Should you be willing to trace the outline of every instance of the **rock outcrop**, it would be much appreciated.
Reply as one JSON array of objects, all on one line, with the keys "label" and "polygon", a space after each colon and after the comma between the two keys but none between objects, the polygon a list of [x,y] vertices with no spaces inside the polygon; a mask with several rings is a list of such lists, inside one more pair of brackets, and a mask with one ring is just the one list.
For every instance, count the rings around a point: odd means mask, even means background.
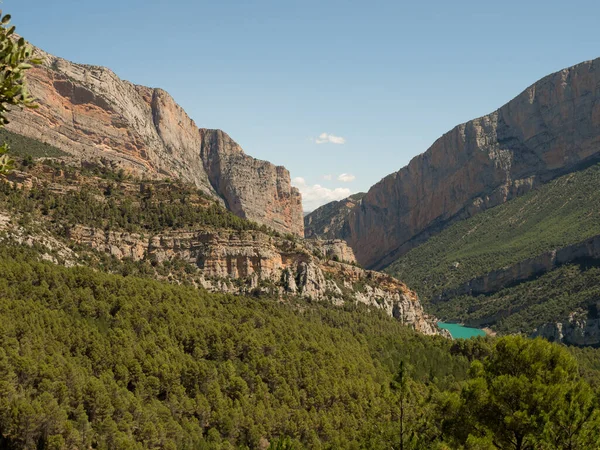
[{"label": "rock outcrop", "polygon": [[600,58],[565,69],[541,79],[508,103],[493,113],[458,126],[438,139],[425,153],[416,157],[403,169],[386,177],[371,188],[358,205],[350,211],[340,232],[336,237],[346,240],[354,250],[359,263],[371,268],[383,267],[456,220],[463,219],[525,193],[540,183],[544,183],[557,176],[579,169],[600,159]]},{"label": "rock outcrop", "polygon": [[572,313],[567,321],[563,322],[548,323],[539,327],[532,333],[531,337],[535,337],[540,336],[552,342],[560,342],[568,345],[585,346],[592,346],[596,347],[600,346],[600,318],[596,317],[590,317],[585,313]]},{"label": "rock outcrop", "polygon": [[121,167],[127,171],[142,172],[148,177],[175,177],[191,182],[226,205],[236,215],[264,224],[280,232],[303,236],[303,218],[300,192],[291,185],[289,172],[283,167],[249,157],[227,134],[219,130],[200,129],[166,91],[135,85],[121,79],[105,67],[75,64],[37,49],[35,54],[43,60],[42,65],[29,71],[27,76],[31,94],[38,99],[39,109],[11,111],[8,130],[55,146],[81,161],[95,160],[109,162],[112,167]]},{"label": "rock outcrop", "polygon": [[454,288],[445,291],[431,299],[433,303],[464,295],[475,296],[485,294],[491,294],[505,288],[544,274],[562,265],[580,261],[584,262],[600,260],[600,234],[581,242],[540,254],[533,258],[526,259],[510,266],[495,270],[484,275],[473,279]]},{"label": "rock outcrop", "polygon": [[325,239],[334,239],[343,234],[343,228],[349,212],[359,204],[365,193],[357,193],[339,201],[334,201],[320,207],[308,214],[304,218],[304,230],[306,238],[312,238],[317,237]]},{"label": "rock outcrop", "polygon": [[345,241],[337,239],[326,240],[316,239],[308,239],[304,241],[304,245],[316,255],[339,262],[344,262],[352,264],[356,264],[356,259],[353,250],[349,247]]},{"label": "rock outcrop", "polygon": [[306,244],[268,235],[258,231],[237,231],[214,229],[206,229],[194,231],[172,231],[149,236],[133,233],[104,230],[75,225],[69,232],[69,239],[75,243],[88,246],[98,251],[107,253],[119,259],[129,258],[135,261],[146,259],[158,262],[179,260],[198,268],[202,274],[202,285],[209,290],[246,294],[260,292],[273,295],[296,295],[318,301],[329,301],[339,305],[349,301],[358,302],[384,310],[389,315],[425,334],[440,334],[434,319],[425,314],[416,294],[399,281],[386,274],[364,270],[351,264],[335,261],[331,255],[344,255],[347,260],[352,259],[350,250],[343,241],[327,241],[313,240]]}]

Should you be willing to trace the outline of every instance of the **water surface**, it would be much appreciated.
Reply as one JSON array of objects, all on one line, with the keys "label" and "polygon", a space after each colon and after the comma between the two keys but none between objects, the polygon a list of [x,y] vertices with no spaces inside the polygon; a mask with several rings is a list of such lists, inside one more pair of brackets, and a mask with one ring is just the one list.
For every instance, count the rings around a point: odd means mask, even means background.
[{"label": "water surface", "polygon": [[485,331],[477,328],[472,328],[463,326],[459,324],[450,323],[438,322],[438,326],[449,331],[453,338],[462,338],[467,339],[472,337],[481,336],[485,336]]}]

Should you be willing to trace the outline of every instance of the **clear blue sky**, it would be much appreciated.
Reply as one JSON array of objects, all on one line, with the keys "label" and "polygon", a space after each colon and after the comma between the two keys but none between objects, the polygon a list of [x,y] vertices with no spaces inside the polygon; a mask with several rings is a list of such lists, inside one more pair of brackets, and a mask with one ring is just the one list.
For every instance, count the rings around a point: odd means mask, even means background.
[{"label": "clear blue sky", "polygon": [[73,61],[107,66],[129,81],[168,90],[200,126],[226,130],[250,155],[288,167],[306,193],[305,209],[340,195],[364,190],[387,174],[404,166],[412,157],[426,150],[436,138],[457,124],[493,111],[545,74],[600,56],[600,2],[596,1],[407,1],[305,1],[85,0],[4,0],[2,8],[11,15],[19,33],[45,50]]}]

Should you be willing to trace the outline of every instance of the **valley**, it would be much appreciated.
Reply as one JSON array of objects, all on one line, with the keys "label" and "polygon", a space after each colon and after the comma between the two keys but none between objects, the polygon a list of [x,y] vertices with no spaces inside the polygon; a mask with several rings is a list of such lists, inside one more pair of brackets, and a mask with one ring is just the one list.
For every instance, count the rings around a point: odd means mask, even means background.
[{"label": "valley", "polygon": [[[167,91],[126,81],[106,67],[72,62],[29,45],[0,13],[3,86],[0,93],[0,176],[0,449],[215,449],[299,450],[304,449],[508,450],[600,449],[600,91],[599,60],[584,62],[544,77],[493,113],[453,127],[407,165],[367,190],[324,205],[304,216],[301,195],[287,168],[249,156],[224,130],[199,127]],[[305,140],[313,145],[345,145],[346,137],[325,133]],[[311,188],[330,200],[357,191],[314,184]],[[232,76],[219,63],[203,58],[202,74],[217,70],[219,80]],[[336,179],[351,183],[356,176],[345,171]],[[316,173],[311,176],[333,182],[334,175]],[[283,133],[268,126],[260,133]],[[351,159],[340,150],[338,162]]]},{"label": "valley", "polygon": [[412,250],[388,267],[387,271],[403,278],[440,317],[460,321],[476,326],[489,326],[495,330],[505,332],[541,333],[541,329],[548,329],[552,323],[561,323],[566,328],[583,326],[580,337],[564,338],[565,342],[581,345],[596,345],[597,337],[594,310],[598,298],[594,290],[593,275],[600,256],[597,240],[600,221],[597,191],[600,186],[600,166],[594,165],[582,171],[563,176],[525,195],[452,226],[432,238],[426,243]]}]

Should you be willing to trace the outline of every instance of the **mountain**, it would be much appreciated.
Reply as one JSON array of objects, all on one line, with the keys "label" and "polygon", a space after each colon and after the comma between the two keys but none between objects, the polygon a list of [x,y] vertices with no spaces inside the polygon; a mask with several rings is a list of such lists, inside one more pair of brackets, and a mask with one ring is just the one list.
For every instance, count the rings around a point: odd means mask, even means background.
[{"label": "mountain", "polygon": [[[534,188],[564,174],[579,170],[600,160],[600,60],[596,59],[565,69],[541,79],[508,103],[493,113],[457,126],[437,140],[426,152],[414,158],[406,167],[386,177],[370,188],[359,204],[350,210],[335,237],[345,239],[354,250],[359,263],[370,268],[381,268],[388,265],[408,251],[455,222],[467,218],[529,192]],[[317,235],[324,233],[321,228],[310,232]],[[304,220],[311,222],[310,216]]]},{"label": "mountain", "polygon": [[345,199],[328,203],[305,215],[304,220],[304,229],[305,237],[310,238],[317,237],[329,239],[333,239],[342,234],[342,228],[345,222],[345,218],[354,207],[359,203],[366,193],[358,193],[350,196]]},{"label": "mountain", "polygon": [[[244,170],[262,180],[264,163],[252,162],[223,132],[199,130],[201,173],[190,170],[178,144],[168,151],[142,138],[143,155],[116,149],[118,138],[99,149],[95,138],[110,135],[98,118],[115,108],[97,92],[109,84],[102,82],[94,92],[68,80],[72,121],[48,132],[62,147],[0,128],[0,142],[9,142],[14,166],[0,177],[0,449],[278,449],[499,448],[599,448],[600,357],[597,349],[568,347],[517,336],[452,340],[439,334],[434,318],[423,313],[417,294],[391,275],[360,269],[351,248],[342,240],[303,239],[287,229],[253,221],[240,216],[261,203],[270,186],[241,185]],[[595,231],[597,209],[584,209],[594,191],[597,174],[593,167],[576,174],[584,179],[556,180],[570,186],[538,215],[546,226],[536,230],[536,216],[522,218],[529,230],[565,246],[551,261],[568,261],[557,270],[571,273],[578,256],[595,255],[596,238],[573,244],[575,237]],[[12,127],[42,131],[57,97],[50,94],[40,110],[16,120]],[[163,143],[184,138],[171,127],[162,127],[164,108],[150,106],[157,135]],[[322,224],[335,228],[346,203],[323,215]],[[586,272],[584,296],[597,292],[597,270]],[[127,121],[121,143],[137,136]],[[566,225],[550,213],[562,204]],[[127,101],[126,92],[110,101]],[[491,232],[511,234],[499,226]],[[580,282],[574,272],[571,289]],[[559,237],[554,236],[557,229],[568,230]],[[483,218],[496,207],[473,218]]]},{"label": "mountain", "polygon": [[141,86],[122,80],[110,70],[104,67],[75,64],[35,48],[36,55],[43,60],[43,64],[29,71],[27,77],[31,94],[38,99],[39,109],[11,111],[9,130],[51,145],[65,152],[78,161],[99,161],[115,169],[122,168],[127,172],[143,173],[147,177],[175,178],[194,183],[199,188],[222,203],[237,216],[261,223],[281,232],[303,236],[303,220],[301,196],[298,190],[291,185],[289,172],[285,168],[247,156],[239,145],[221,130],[199,129],[186,113],[166,91]]},{"label": "mountain", "polygon": [[[418,296],[401,282],[386,274],[364,270],[356,265],[353,251],[341,240],[305,240],[290,234],[283,235],[265,226],[234,216],[193,184],[177,180],[160,180],[142,179],[87,162],[82,166],[64,158],[60,150],[3,130],[0,139],[10,143],[13,155],[22,161],[20,168],[9,175],[8,182],[0,182],[0,232],[7,234],[14,241],[21,241],[23,236],[29,236],[29,242],[38,246],[47,259],[69,265],[90,265],[90,261],[109,259],[119,266],[121,262],[135,265],[131,270],[154,274],[155,278],[190,283],[213,292],[280,298],[300,298],[339,305],[361,303],[376,309],[425,334],[439,334],[435,319],[424,314]],[[33,154],[45,157],[33,158]]]},{"label": "mountain", "polygon": [[599,288],[600,246],[600,163],[583,170],[567,174],[535,189],[527,194],[454,224],[408,252],[386,268],[386,272],[404,279],[412,289],[416,289],[428,310],[445,320],[456,321],[479,327],[489,327],[500,333],[523,333],[575,345],[600,346],[600,292]]}]

